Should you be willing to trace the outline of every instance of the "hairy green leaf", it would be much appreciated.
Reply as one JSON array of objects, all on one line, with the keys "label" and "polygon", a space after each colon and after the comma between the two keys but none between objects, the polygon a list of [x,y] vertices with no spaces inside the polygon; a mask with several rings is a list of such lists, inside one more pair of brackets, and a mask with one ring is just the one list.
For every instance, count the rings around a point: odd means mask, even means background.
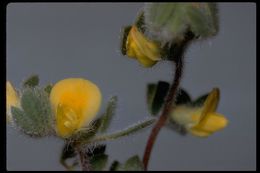
[{"label": "hairy green leaf", "polygon": [[112,171],[118,171],[119,170],[121,166],[120,161],[119,163],[116,159],[115,161],[113,161],[111,165],[109,170]]},{"label": "hairy green leaf", "polygon": [[190,29],[194,35],[204,38],[216,35],[218,31],[218,24],[217,7],[216,3],[182,3],[180,2],[176,3],[170,2],[172,3],[149,3],[145,5],[144,12],[146,30],[153,39],[159,41],[163,43],[170,42],[175,42],[184,38],[184,34]]},{"label": "hairy green leaf", "polygon": [[45,86],[44,90],[49,96],[52,89],[53,85],[51,84],[47,84],[49,85]]},{"label": "hairy green leaf", "polygon": [[19,108],[15,107],[11,107],[11,112],[15,123],[21,131],[28,135],[33,136],[34,134],[34,129],[35,129],[34,125],[31,120],[27,117],[24,111]]},{"label": "hairy green leaf", "polygon": [[125,162],[124,169],[126,171],[143,171],[144,169],[142,162],[139,157],[139,156],[136,155],[130,158]]},{"label": "hairy green leaf", "polygon": [[117,161],[115,161],[111,164],[110,169],[110,171],[144,171],[144,167],[142,162],[139,157],[139,156],[136,155],[131,157],[123,164]]},{"label": "hairy green leaf", "polygon": [[39,83],[39,79],[38,75],[33,75],[31,76],[23,82],[23,86],[26,87],[34,87],[38,85]]},{"label": "hairy green leaf", "polygon": [[117,98],[118,97],[114,96],[109,100],[106,110],[106,111],[102,117],[101,118],[101,124],[98,130],[98,131],[102,133],[106,132],[106,131],[108,128],[111,122],[112,118],[115,114],[115,112],[117,104]]},{"label": "hairy green leaf", "polygon": [[93,171],[100,171],[104,170],[107,164],[108,159],[108,155],[104,154],[99,154],[97,155],[96,155],[90,158],[92,159],[90,159],[91,169]]},{"label": "hairy green leaf", "polygon": [[[42,90],[38,88],[26,88],[23,92],[21,98],[21,106],[24,112],[24,116],[20,118],[24,118],[24,121],[17,121],[17,125],[22,128],[25,133],[28,134],[32,134],[39,137],[49,135],[52,131],[53,133],[53,121],[52,116],[51,109],[48,96],[45,91]],[[25,127],[31,126],[29,132],[27,127],[26,129]]]}]

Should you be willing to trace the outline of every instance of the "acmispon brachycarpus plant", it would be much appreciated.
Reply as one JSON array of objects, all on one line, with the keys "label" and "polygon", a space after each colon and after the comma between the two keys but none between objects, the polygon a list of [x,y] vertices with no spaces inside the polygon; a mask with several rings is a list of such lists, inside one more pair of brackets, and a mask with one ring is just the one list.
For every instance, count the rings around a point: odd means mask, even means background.
[{"label": "acmispon brachycarpus plant", "polygon": [[52,89],[50,95],[50,100],[55,119],[57,136],[58,135],[65,138],[68,137],[84,126],[86,126],[94,119],[98,112],[100,107],[102,97],[99,88],[93,83],[87,80],[80,78],[70,78],[59,81],[55,84]]},{"label": "acmispon brachycarpus plant", "polygon": [[[178,88],[182,77],[183,65],[183,57],[187,47],[193,41],[210,37],[216,35],[218,31],[218,24],[217,7],[215,3],[148,3],[141,12],[135,23],[130,26],[125,27],[121,48],[122,54],[135,59],[144,67],[151,67],[161,60],[167,60],[175,65],[174,78],[171,86],[168,82],[161,81],[157,84],[152,84],[148,85],[147,99],[148,108],[153,116],[156,116],[161,110],[161,114],[156,123],[147,142],[146,148],[144,153],[143,162],[141,162],[138,156],[131,157],[125,163],[121,163],[115,160],[109,170],[147,170],[149,160],[153,145],[160,130],[165,125],[173,125],[174,129],[180,128],[179,132],[189,132],[196,136],[205,137],[210,135],[226,127],[228,121],[224,116],[216,112],[217,107],[219,100],[219,91],[216,87],[209,95],[201,97],[193,103],[187,93],[183,92],[180,97]],[[115,113],[117,99],[116,95],[110,99],[107,105],[105,112],[99,116],[98,114],[102,98],[101,93],[97,85],[88,80],[81,78],[70,78],[59,81],[54,86],[49,85],[44,88],[38,86],[39,81],[38,76],[33,76],[24,82],[23,88],[20,97],[10,83],[7,81],[7,114],[9,120],[13,118],[13,125],[19,127],[20,130],[31,137],[42,137],[50,135],[58,136],[65,142],[65,146],[62,152],[60,161],[64,166],[71,171],[78,162],[77,154],[81,162],[83,171],[96,170],[105,170],[109,156],[105,152],[106,145],[92,145],[99,142],[116,139],[120,137],[129,135],[153,123],[156,119],[150,119],[111,134],[104,134],[108,128]],[[65,162],[69,158],[75,158],[75,162],[70,166]],[[85,152],[89,149],[93,152]],[[163,106],[162,110],[159,109]]]}]

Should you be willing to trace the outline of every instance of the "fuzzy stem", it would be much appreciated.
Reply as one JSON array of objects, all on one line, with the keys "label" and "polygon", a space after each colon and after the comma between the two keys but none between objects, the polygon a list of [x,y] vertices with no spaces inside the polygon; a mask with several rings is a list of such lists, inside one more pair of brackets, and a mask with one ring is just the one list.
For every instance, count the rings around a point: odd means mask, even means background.
[{"label": "fuzzy stem", "polygon": [[168,58],[175,62],[175,72],[173,81],[165,101],[165,104],[161,115],[152,130],[147,142],[143,158],[144,169],[147,170],[148,165],[150,158],[151,152],[156,139],[160,130],[165,124],[165,123],[168,119],[168,115],[172,108],[172,107],[177,90],[182,76],[183,62],[183,55],[185,50],[188,45],[188,44],[194,37],[193,33],[191,32],[187,32],[185,36],[185,38],[181,44],[176,44],[171,46],[169,50],[169,56]]},{"label": "fuzzy stem", "polygon": [[84,145],[103,141],[114,140],[121,137],[129,135],[138,131],[150,125],[155,122],[156,119],[149,119],[136,124],[126,129],[115,132],[111,134],[109,134],[97,136],[94,137],[89,140],[81,141],[76,141],[78,142],[74,143],[74,146],[79,154],[82,167],[82,171],[91,171],[91,166],[86,152],[84,152]]},{"label": "fuzzy stem", "polygon": [[82,171],[91,171],[91,167],[89,159],[87,154],[84,149],[84,148],[79,146],[78,148],[77,146],[77,151],[79,155],[81,164],[82,166]]},{"label": "fuzzy stem", "polygon": [[112,140],[114,140],[121,137],[129,135],[138,131],[150,125],[155,122],[155,119],[149,119],[134,125],[126,129],[115,132],[111,134],[107,134],[98,136],[96,136],[90,139],[91,140],[83,141],[80,144],[80,145],[98,142]]},{"label": "fuzzy stem", "polygon": [[181,61],[177,64],[176,62],[176,67],[174,81],[171,87],[167,96],[164,108],[162,113],[155,125],[148,139],[144,155],[143,160],[143,162],[145,170],[147,170],[147,168],[149,161],[152,149],[158,134],[160,130],[164,125],[168,118],[168,115],[171,109],[174,99],[181,77],[182,71],[182,61],[180,60]]}]

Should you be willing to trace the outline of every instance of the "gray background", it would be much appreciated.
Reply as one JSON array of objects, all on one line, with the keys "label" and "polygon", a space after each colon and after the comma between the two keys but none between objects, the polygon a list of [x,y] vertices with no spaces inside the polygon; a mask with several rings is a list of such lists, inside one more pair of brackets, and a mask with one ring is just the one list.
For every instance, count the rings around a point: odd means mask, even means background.
[{"label": "gray background", "polygon": [[[70,77],[81,77],[89,79],[99,86],[103,95],[103,103],[100,112],[104,111],[106,103],[112,95],[119,95],[119,107],[109,132],[121,129],[149,116],[145,102],[146,84],[160,80],[171,80],[171,69],[168,63],[162,62],[150,69],[143,68],[135,61],[121,55],[119,50],[120,38],[120,28],[133,22],[137,13],[142,8],[143,3],[12,3],[7,6],[7,79],[11,81],[15,87],[21,87],[21,81],[32,74],[38,74],[41,80],[41,84],[54,83],[62,79]],[[220,31],[215,38],[193,44],[186,54],[184,76],[181,85],[190,92],[193,98],[209,91],[214,87],[219,87],[221,91],[221,98],[218,110],[230,120],[227,128],[205,139],[194,137],[190,135],[183,137],[167,129],[162,130],[154,147],[149,167],[150,170],[256,170],[256,5],[252,3],[219,3]],[[62,140],[52,137],[40,139],[31,139],[23,135],[12,128],[7,127],[7,170],[65,170],[59,163],[59,153],[63,144]],[[131,156],[137,154],[142,157],[147,138],[151,129],[149,128],[136,135],[107,143],[107,152],[110,156],[110,161],[117,159],[122,162]]]}]

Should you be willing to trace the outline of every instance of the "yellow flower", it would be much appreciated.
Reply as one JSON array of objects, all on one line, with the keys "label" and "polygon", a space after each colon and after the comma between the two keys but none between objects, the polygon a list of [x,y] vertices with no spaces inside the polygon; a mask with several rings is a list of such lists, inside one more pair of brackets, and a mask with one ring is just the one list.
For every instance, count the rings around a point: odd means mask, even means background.
[{"label": "yellow flower", "polygon": [[161,52],[160,48],[158,43],[155,42],[150,40],[143,35],[138,29],[136,26],[132,26],[127,37],[126,44],[126,52],[127,56],[137,59],[144,67],[150,67],[157,63],[161,58],[160,52]]},{"label": "yellow flower", "polygon": [[171,118],[177,123],[184,126],[189,132],[196,136],[202,137],[206,137],[226,127],[228,123],[228,120],[222,115],[216,112],[219,100],[219,96],[220,94],[219,89],[215,88],[214,88],[208,96],[202,107],[192,107],[184,105],[180,105],[175,107],[170,115],[170,119]]},{"label": "yellow flower", "polygon": [[56,131],[59,136],[64,138],[68,137],[74,133],[82,127],[89,124],[94,118],[99,110],[102,98],[101,93],[98,87],[93,83],[87,80],[80,78],[69,78],[60,81],[54,85],[51,91],[50,96],[50,101],[55,115],[56,123]]},{"label": "yellow flower", "polygon": [[11,112],[11,106],[18,107],[19,107],[20,104],[20,100],[18,95],[11,83],[8,80],[6,83],[6,114],[7,122],[9,123],[13,122],[13,120]]}]

